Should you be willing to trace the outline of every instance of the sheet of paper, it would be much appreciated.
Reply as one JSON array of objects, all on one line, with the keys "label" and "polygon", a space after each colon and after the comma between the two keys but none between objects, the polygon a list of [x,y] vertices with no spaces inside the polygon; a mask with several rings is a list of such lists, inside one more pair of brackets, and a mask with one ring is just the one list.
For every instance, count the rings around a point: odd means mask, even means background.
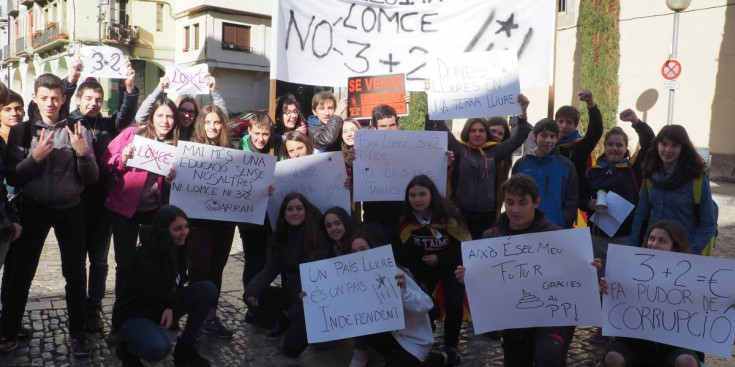
[{"label": "sheet of paper", "polygon": [[129,166],[139,168],[164,176],[168,175],[174,162],[176,147],[172,145],[159,142],[155,140],[149,139],[139,135],[134,135],[133,144],[135,148],[134,156],[125,163]]},{"label": "sheet of paper", "polygon": [[208,64],[200,64],[192,66],[188,66],[173,64],[166,65],[166,75],[171,82],[164,92],[179,94],[192,94],[196,95],[201,94],[209,94],[210,92],[207,82],[206,76],[208,73]]},{"label": "sheet of paper", "polygon": [[609,191],[606,196],[607,200],[607,213],[595,212],[589,219],[594,223],[609,236],[613,237],[635,206],[634,205],[619,195],[612,191]]},{"label": "sheet of paper", "polygon": [[83,65],[82,76],[87,77],[119,79],[125,79],[127,76],[127,70],[125,66],[126,61],[122,51],[116,48],[108,46],[85,46],[80,49],[81,61]]}]

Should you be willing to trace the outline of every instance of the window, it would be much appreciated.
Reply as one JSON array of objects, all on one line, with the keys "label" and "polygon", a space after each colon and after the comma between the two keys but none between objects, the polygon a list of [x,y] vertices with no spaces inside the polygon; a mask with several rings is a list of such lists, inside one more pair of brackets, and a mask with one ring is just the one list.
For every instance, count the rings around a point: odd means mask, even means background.
[{"label": "window", "polygon": [[163,10],[164,4],[159,3],[157,4],[156,17],[156,29],[159,33],[163,31]]},{"label": "window", "polygon": [[558,12],[561,13],[566,13],[567,3],[567,1],[565,0],[558,0]]},{"label": "window", "polygon": [[199,48],[199,25],[198,23],[193,25],[194,29],[194,33],[193,38],[194,36],[193,42],[194,46],[194,50],[198,50]]},{"label": "window", "polygon": [[227,23],[223,23],[222,44],[222,48],[228,50],[251,52],[250,41],[250,26],[239,25]]},{"label": "window", "polygon": [[185,39],[184,51],[188,51],[190,48],[190,28],[189,26],[185,26],[184,29],[184,41]]}]

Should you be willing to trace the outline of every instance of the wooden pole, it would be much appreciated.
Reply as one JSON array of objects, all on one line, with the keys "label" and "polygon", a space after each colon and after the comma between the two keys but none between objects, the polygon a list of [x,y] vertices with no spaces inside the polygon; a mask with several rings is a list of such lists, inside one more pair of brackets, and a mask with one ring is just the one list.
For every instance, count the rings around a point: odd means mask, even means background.
[{"label": "wooden pole", "polygon": [[268,113],[271,118],[272,121],[275,121],[276,96],[276,87],[277,83],[276,79],[270,79],[269,98],[269,102]]}]

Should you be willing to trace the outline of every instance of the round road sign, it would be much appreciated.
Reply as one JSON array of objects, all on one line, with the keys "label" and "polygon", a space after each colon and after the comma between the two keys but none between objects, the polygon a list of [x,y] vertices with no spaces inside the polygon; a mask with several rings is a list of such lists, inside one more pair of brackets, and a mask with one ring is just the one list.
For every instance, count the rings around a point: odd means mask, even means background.
[{"label": "round road sign", "polygon": [[662,76],[667,80],[674,80],[680,76],[682,69],[681,64],[677,60],[671,59],[665,62],[662,67],[661,72]]}]

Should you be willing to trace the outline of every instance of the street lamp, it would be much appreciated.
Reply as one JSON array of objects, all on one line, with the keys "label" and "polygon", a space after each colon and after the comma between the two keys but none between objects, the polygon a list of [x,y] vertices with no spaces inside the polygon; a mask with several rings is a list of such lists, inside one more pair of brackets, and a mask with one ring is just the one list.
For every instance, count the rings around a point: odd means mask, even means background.
[{"label": "street lamp", "polygon": [[[679,26],[679,13],[688,8],[691,3],[691,0],[666,0],[666,4],[674,13],[673,36],[671,50],[671,59],[677,59],[678,30]],[[669,90],[669,97],[668,110],[667,125],[671,125],[673,121],[673,115],[674,99],[675,89],[671,88]]]}]

